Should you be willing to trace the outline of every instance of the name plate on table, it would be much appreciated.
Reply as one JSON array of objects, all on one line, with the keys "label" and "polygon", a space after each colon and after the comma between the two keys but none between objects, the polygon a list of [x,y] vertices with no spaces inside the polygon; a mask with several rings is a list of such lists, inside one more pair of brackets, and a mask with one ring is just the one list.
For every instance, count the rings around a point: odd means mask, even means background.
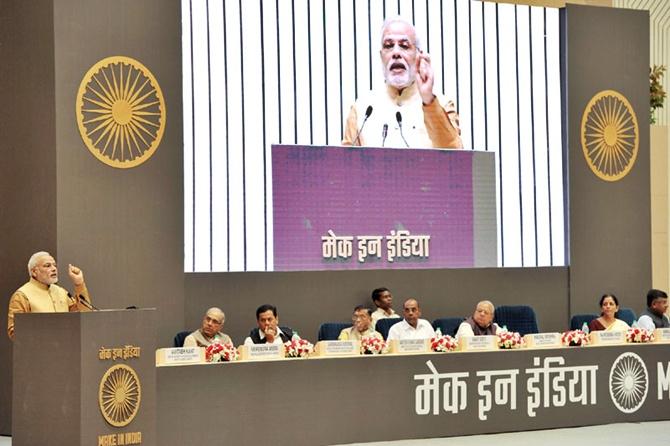
[{"label": "name plate on table", "polygon": [[316,344],[315,350],[318,356],[356,356],[360,355],[360,341],[350,340],[344,341],[321,341]]},{"label": "name plate on table", "polygon": [[175,348],[164,348],[156,350],[156,365],[171,365],[192,364],[196,364],[205,362],[205,349],[202,347],[179,347]]},{"label": "name plate on table", "polygon": [[430,351],[429,345],[430,339],[406,339],[404,340],[392,340],[390,343],[390,353],[401,353],[405,354],[416,353],[425,353]]},{"label": "name plate on table", "polygon": [[533,334],[528,334],[523,337],[528,348],[557,348],[562,346],[561,339],[561,335],[558,333],[537,333]]},{"label": "name plate on table", "polygon": [[484,351],[497,350],[498,346],[497,342],[499,337],[492,335],[484,335],[480,336],[464,336],[459,338],[459,351]]},{"label": "name plate on table", "polygon": [[594,331],[589,334],[592,345],[618,345],[626,343],[626,331]]},{"label": "name plate on table", "polygon": [[654,330],[654,342],[665,343],[670,343],[670,328],[659,328]]},{"label": "name plate on table", "polygon": [[240,359],[245,360],[260,360],[283,359],[285,354],[284,348],[283,344],[254,344],[252,345],[243,345],[238,348],[240,355]]}]

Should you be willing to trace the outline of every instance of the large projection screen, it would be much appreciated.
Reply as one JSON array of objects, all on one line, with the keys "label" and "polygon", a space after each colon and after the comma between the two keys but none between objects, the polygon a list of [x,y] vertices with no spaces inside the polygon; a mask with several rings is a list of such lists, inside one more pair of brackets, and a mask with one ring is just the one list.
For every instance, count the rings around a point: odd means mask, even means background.
[{"label": "large projection screen", "polygon": [[459,113],[464,149],[495,153],[497,253],[498,266],[562,266],[566,263],[564,181],[561,136],[561,122],[558,9],[458,0],[423,1],[387,0],[314,1],[302,0],[249,1],[231,0],[182,0],[185,206],[184,210],[185,236],[184,267],[186,272],[274,271],[271,164],[271,144],[340,146],[346,114],[356,97],[383,82],[379,57],[380,33],[384,17],[400,15],[414,23],[424,50],[430,53],[435,73],[435,91],[454,99]]}]

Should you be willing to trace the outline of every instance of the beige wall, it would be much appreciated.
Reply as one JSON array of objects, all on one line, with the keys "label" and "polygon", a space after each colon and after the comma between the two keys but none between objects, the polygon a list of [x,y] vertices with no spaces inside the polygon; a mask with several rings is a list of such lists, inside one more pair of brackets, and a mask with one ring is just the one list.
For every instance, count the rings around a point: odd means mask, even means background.
[{"label": "beige wall", "polygon": [[665,290],[669,289],[670,266],[668,246],[668,239],[669,221],[668,217],[669,199],[669,190],[668,173],[670,169],[668,153],[670,149],[668,134],[668,126],[651,126],[650,162],[651,210],[652,226],[651,230],[652,248],[652,287]]},{"label": "beige wall", "polygon": [[571,0],[567,1],[563,0],[498,0],[500,1],[492,0],[484,0],[487,1],[501,3],[508,3],[534,6],[555,7],[564,7],[566,3],[583,5],[612,7],[612,0]]}]

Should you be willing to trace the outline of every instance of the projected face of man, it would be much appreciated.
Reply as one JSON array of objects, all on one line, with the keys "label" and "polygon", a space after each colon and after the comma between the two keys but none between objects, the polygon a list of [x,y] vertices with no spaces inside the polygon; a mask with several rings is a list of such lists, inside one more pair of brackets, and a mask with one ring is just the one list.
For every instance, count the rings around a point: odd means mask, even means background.
[{"label": "projected face of man", "polygon": [[413,28],[410,24],[400,21],[394,21],[387,24],[382,33],[382,47],[380,52],[386,83],[400,90],[401,90],[411,85],[415,80],[416,61],[417,55],[416,38],[416,34]]}]

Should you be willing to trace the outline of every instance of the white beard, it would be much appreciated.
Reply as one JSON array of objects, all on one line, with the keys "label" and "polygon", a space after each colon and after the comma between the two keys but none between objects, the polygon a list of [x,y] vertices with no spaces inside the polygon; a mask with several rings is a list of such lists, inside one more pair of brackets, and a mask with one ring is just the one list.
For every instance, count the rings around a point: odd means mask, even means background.
[{"label": "white beard", "polygon": [[393,73],[390,67],[394,62],[392,60],[384,70],[384,76],[387,84],[392,86],[400,90],[405,88],[411,85],[415,81],[415,76],[414,67],[406,67],[406,69],[400,73]]}]

